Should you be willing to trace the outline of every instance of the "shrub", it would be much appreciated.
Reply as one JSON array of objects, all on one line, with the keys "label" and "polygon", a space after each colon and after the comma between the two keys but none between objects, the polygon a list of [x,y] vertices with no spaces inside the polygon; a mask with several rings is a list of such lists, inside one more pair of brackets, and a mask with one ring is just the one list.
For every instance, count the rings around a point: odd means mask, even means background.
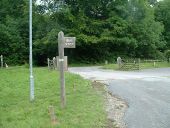
[{"label": "shrub", "polygon": [[168,63],[170,60],[170,50],[167,50],[165,53],[165,58],[166,56]]}]

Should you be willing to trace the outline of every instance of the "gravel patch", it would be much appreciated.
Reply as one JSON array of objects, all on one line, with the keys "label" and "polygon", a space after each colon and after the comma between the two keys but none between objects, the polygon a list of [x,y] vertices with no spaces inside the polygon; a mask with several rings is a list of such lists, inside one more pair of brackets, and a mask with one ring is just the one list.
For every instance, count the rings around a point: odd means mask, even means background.
[{"label": "gravel patch", "polygon": [[93,82],[93,87],[94,85],[96,86],[100,86],[100,85],[104,87],[104,90],[105,94],[104,92],[105,102],[105,108],[107,115],[107,119],[111,122],[109,126],[107,127],[111,128],[111,124],[113,128],[114,125],[114,128],[126,128],[126,125],[123,120],[124,115],[128,107],[128,104],[122,99],[115,95],[113,95],[108,91],[107,86],[106,84],[100,82],[100,83],[96,81]]}]

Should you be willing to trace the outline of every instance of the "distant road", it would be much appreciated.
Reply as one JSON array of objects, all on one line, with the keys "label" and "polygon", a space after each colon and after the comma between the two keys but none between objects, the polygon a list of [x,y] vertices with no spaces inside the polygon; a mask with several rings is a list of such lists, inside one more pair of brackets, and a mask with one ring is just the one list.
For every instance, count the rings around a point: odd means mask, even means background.
[{"label": "distant road", "polygon": [[129,106],[128,110],[125,114],[124,120],[127,125],[127,128],[170,128],[170,68],[152,69],[145,70],[139,71],[131,71],[133,72],[125,71],[117,71],[105,70],[99,69],[99,67],[80,67],[78,68],[70,68],[69,71],[74,73],[78,73],[79,74],[85,78],[95,80],[100,80],[107,84],[108,84],[108,88],[113,94],[118,96],[126,100]]}]

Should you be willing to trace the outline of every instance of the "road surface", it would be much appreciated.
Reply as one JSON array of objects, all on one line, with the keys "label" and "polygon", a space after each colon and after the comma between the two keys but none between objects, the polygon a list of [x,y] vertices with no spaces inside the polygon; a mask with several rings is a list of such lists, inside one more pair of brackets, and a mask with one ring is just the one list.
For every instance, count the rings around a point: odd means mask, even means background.
[{"label": "road surface", "polygon": [[126,112],[124,118],[124,122],[126,123],[127,127],[128,128],[170,128],[170,68],[155,69],[151,69],[139,71],[119,71],[103,70],[98,68],[100,67],[80,67],[78,68],[70,68],[69,71],[75,73],[76,73],[87,79],[96,80],[100,80],[108,85],[108,89],[115,95],[119,96],[127,102],[129,107]]}]

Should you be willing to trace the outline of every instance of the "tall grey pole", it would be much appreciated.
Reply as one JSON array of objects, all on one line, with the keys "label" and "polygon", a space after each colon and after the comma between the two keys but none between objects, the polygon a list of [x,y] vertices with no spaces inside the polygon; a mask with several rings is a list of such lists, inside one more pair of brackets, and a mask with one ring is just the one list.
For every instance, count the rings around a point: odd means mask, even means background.
[{"label": "tall grey pole", "polygon": [[30,49],[28,50],[30,50],[29,57],[30,71],[30,101],[33,101],[34,99],[34,80],[32,68],[32,0],[30,0],[29,5],[29,45]]},{"label": "tall grey pole", "polygon": [[59,58],[59,64],[60,78],[60,86],[61,90],[60,93],[61,103],[61,107],[64,108],[66,104],[65,89],[65,85],[64,70],[64,34],[62,31],[58,33],[58,44]]}]

